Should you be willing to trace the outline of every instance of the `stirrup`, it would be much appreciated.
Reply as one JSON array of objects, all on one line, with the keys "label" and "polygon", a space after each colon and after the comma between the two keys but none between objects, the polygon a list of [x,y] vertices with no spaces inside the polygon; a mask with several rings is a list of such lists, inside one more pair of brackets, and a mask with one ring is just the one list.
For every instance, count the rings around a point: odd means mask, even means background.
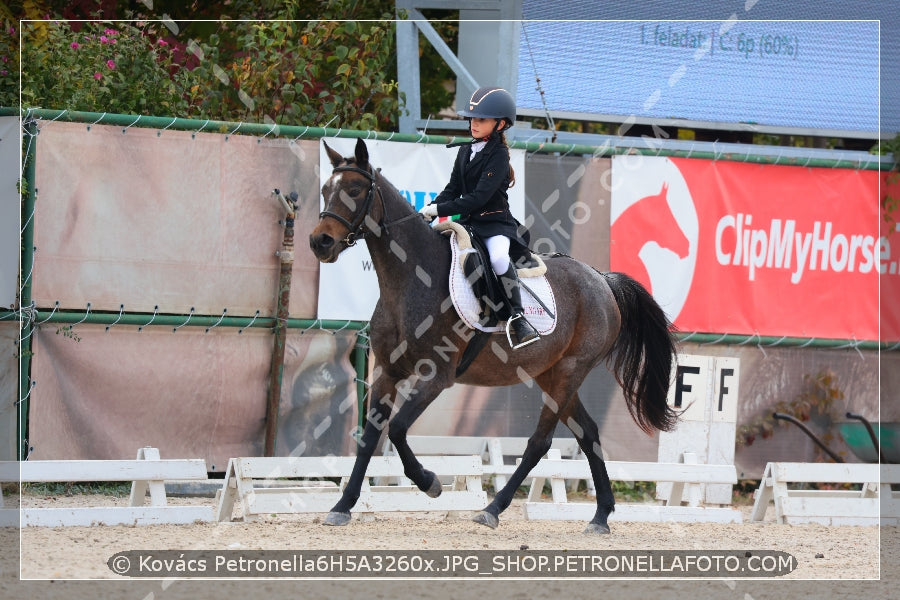
[{"label": "stirrup", "polygon": [[[541,336],[533,326],[532,326],[522,314],[516,314],[507,321],[505,331],[508,342],[510,346],[513,350],[516,350],[538,341]],[[517,344],[514,344],[511,335],[512,323],[518,319],[525,319],[525,321],[530,326],[534,332],[534,337],[521,341]]]}]

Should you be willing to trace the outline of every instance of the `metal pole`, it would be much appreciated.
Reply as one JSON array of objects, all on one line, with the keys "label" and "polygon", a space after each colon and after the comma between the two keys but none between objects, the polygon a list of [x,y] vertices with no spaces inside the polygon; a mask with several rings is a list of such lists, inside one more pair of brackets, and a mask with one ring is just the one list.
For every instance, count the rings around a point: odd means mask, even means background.
[{"label": "metal pole", "polygon": [[266,408],[266,422],[264,455],[269,458],[274,455],[282,381],[286,331],[289,314],[289,305],[294,253],[294,226],[296,206],[295,200],[296,195],[292,194],[290,200],[286,199],[278,189],[274,191],[287,210],[284,222],[284,230],[282,248],[276,254],[280,259],[280,271],[277,298],[274,343],[269,378],[269,384]]},{"label": "metal pole", "polygon": [[[644,140],[635,139],[632,145],[629,138],[615,139],[617,143],[600,145],[510,141],[510,147],[525,150],[530,153],[580,155],[597,157],[636,153],[651,156],[687,157],[748,163],[867,170],[889,169],[894,163],[890,156],[874,156],[862,162],[857,158],[822,158],[807,156],[787,156],[750,153],[751,147],[745,155],[728,152],[717,152],[710,142],[697,143],[698,149],[676,149],[647,147]],[[74,111],[54,109],[29,109],[27,114],[36,119],[80,122],[93,124],[180,130],[199,132],[222,133],[264,136],[273,134],[273,125],[264,123],[245,123],[136,115]],[[446,144],[468,138],[408,132],[379,132],[291,125],[277,125],[276,137],[315,139],[326,137],[359,138],[434,144]],[[0,108],[0,116],[22,114],[18,108]],[[404,25],[415,26],[407,21],[399,21],[397,26]]]},{"label": "metal pole", "polygon": [[[24,225],[21,242],[22,247],[20,277],[19,310],[29,309],[32,301],[32,292],[34,253],[34,218],[36,199],[35,176],[35,160],[37,137],[37,123],[32,119],[26,119],[23,123],[27,153],[23,157],[24,164],[23,181],[27,191],[22,208],[21,221]],[[28,426],[29,400],[31,389],[30,371],[31,359],[31,336],[24,330],[33,328],[34,324],[20,318],[19,370],[18,409],[18,460],[26,460],[28,452],[27,442]]]},{"label": "metal pole", "polygon": [[367,392],[367,370],[369,345],[367,336],[364,336],[362,332],[358,332],[356,338],[354,362],[357,380],[357,403],[358,415],[357,424],[360,430],[364,427]]},{"label": "metal pole", "polygon": [[[187,326],[185,323],[188,315],[178,314],[122,313],[93,311],[87,314],[85,310],[74,311],[64,310],[34,309],[34,320],[39,323],[88,324],[98,324],[112,327],[133,326],[165,327],[180,326],[190,329],[219,327],[232,328],[274,328],[276,320],[272,317],[255,317],[245,316],[237,317],[202,315],[192,315]],[[362,321],[347,321],[291,318],[287,320],[286,326],[290,329],[305,329],[316,328],[326,330],[343,329],[360,330],[368,324]],[[0,310],[0,318],[15,312]]]}]

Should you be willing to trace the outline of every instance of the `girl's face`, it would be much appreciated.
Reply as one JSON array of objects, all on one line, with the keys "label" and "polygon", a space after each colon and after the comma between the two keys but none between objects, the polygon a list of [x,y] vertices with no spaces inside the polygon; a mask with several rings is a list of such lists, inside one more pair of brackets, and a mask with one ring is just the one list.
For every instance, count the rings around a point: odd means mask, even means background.
[{"label": "girl's face", "polygon": [[490,136],[498,122],[498,119],[492,118],[482,118],[474,117],[470,119],[470,126],[472,137],[476,139],[480,139]]}]

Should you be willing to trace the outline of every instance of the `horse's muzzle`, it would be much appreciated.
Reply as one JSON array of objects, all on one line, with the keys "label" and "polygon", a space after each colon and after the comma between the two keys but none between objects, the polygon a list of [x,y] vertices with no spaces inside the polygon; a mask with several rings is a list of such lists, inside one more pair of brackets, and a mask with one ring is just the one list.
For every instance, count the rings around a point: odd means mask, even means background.
[{"label": "horse's muzzle", "polygon": [[319,261],[327,263],[336,261],[337,255],[337,247],[334,238],[326,233],[319,233],[317,234],[311,234],[309,240],[311,250]]}]

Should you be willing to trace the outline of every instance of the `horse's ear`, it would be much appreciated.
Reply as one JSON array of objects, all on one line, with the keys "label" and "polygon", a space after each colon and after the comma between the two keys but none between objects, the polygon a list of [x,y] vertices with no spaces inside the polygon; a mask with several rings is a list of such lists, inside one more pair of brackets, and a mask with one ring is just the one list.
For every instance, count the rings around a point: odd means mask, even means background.
[{"label": "horse's ear", "polygon": [[355,157],[357,166],[361,167],[368,164],[369,157],[367,148],[362,138],[357,138],[357,142],[355,148]]},{"label": "horse's ear", "polygon": [[344,160],[342,156],[337,152],[329,147],[327,143],[323,140],[322,142],[328,156],[333,166],[336,167],[340,165]]}]

